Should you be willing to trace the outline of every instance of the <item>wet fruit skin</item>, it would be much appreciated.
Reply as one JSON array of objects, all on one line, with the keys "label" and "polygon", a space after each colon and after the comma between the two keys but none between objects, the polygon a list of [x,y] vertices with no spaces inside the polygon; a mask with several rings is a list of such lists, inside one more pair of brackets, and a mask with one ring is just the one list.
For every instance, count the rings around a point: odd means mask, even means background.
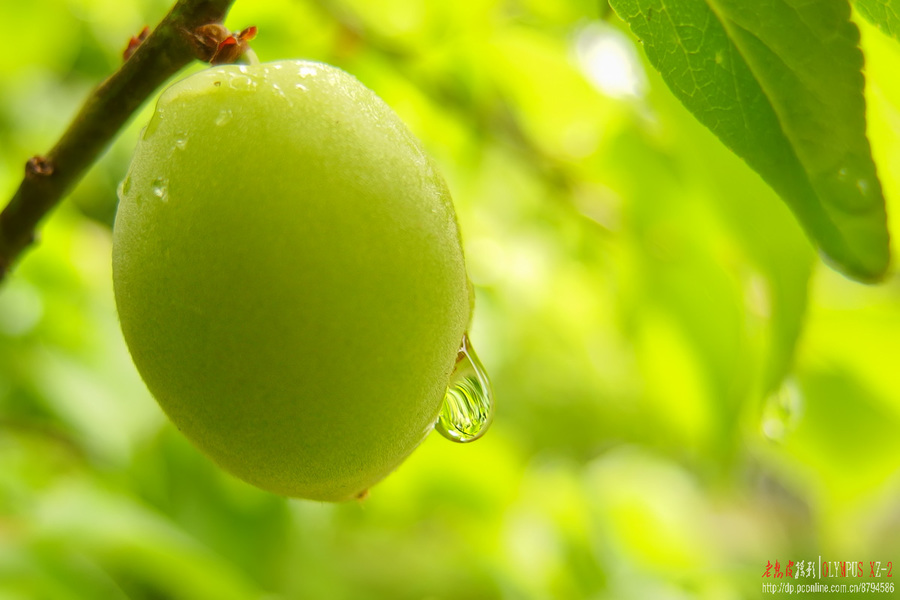
[{"label": "wet fruit skin", "polygon": [[136,366],[153,395],[176,426],[221,467],[256,486],[282,495],[329,501],[353,499],[396,468],[428,434],[436,419],[470,313],[469,293],[457,222],[447,187],[416,140],[386,104],[346,72],[319,63],[288,61],[258,65],[215,67],[191,76],[165,91],[139,143],[122,188],[113,239],[114,288],[122,330]]}]

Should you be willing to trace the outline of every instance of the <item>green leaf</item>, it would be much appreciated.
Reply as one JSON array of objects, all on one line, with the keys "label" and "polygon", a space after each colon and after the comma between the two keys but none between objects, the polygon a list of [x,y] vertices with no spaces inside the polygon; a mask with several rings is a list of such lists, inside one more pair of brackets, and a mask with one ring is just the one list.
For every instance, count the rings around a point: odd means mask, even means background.
[{"label": "green leaf", "polygon": [[900,41],[900,2],[896,3],[892,0],[854,0],[855,7],[862,16],[884,33]]},{"label": "green leaf", "polygon": [[649,59],[681,102],[731,149],[744,159],[788,204],[810,236],[837,268],[859,280],[876,280],[884,275],[889,261],[888,236],[883,196],[865,132],[863,57],[857,45],[859,36],[845,0],[610,0],[613,7],[643,42]]}]

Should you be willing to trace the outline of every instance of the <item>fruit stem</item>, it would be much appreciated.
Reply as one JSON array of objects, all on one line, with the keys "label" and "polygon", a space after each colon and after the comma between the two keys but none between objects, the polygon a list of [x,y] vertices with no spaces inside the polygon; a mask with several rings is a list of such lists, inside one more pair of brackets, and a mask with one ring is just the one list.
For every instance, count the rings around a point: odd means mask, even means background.
[{"label": "fruit stem", "polygon": [[19,255],[36,239],[35,230],[41,219],[53,209],[98,158],[141,105],[168,79],[197,57],[197,50],[190,33],[201,25],[221,22],[235,0],[178,0],[154,31],[134,49],[118,70],[93,90],[56,145],[45,155],[31,157],[26,163],[24,176],[15,194],[0,215],[0,281],[6,275]]}]

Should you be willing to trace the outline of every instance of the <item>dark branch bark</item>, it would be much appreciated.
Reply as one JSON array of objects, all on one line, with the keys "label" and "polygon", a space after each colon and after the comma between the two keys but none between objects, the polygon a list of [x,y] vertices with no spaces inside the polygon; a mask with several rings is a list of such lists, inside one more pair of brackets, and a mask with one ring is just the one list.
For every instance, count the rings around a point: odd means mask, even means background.
[{"label": "dark branch bark", "polygon": [[16,259],[35,239],[36,228],[41,219],[54,208],[96,160],[140,106],[169,78],[202,53],[202,49],[197,47],[192,33],[197,27],[211,23],[221,23],[234,0],[178,0],[169,13],[146,40],[142,42],[120,68],[93,91],[56,145],[45,155],[32,157],[26,164],[24,177],[16,193],[0,215],[0,280],[4,277]]}]

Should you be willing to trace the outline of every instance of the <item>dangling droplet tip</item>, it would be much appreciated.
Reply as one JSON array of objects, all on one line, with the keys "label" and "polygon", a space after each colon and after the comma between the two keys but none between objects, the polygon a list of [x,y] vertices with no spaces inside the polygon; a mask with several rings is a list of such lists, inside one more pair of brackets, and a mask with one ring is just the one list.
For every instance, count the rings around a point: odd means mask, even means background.
[{"label": "dangling droplet tip", "polygon": [[444,398],[444,402],[435,427],[445,438],[458,443],[467,443],[482,437],[492,422],[494,407],[492,390],[486,371],[471,346],[467,334],[463,338],[457,357],[457,362]]}]

